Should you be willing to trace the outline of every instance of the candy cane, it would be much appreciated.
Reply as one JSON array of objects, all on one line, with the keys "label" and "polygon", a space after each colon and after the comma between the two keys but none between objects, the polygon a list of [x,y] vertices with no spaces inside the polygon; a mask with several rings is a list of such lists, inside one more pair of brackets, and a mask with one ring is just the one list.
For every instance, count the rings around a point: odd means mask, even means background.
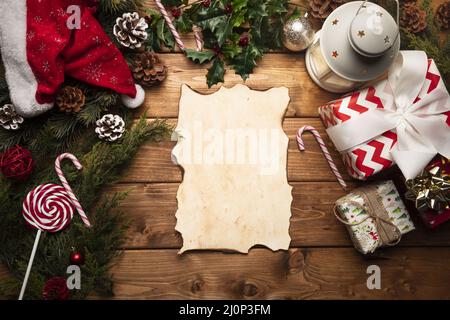
[{"label": "candy cane", "polygon": [[170,17],[165,8],[162,4],[160,0],[155,0],[155,2],[166,22],[179,48],[184,51],[185,49],[184,45],[179,34],[173,24]]},{"label": "candy cane", "polygon": [[83,167],[77,158],[73,155],[68,153],[64,153],[57,157],[55,164],[55,170],[64,188],[67,192],[73,204],[81,217],[82,220],[86,225],[88,227],[92,226],[91,225],[86,214],[83,209],[80,203],[74,193],[72,189],[65,178],[61,168],[61,161],[64,159],[70,159],[78,170],[82,170]]},{"label": "candy cane", "polygon": [[193,26],[192,30],[193,30],[196,43],[197,49],[195,50],[200,51],[204,50],[203,49],[204,42],[202,36],[202,28],[201,28],[197,26]]},{"label": "candy cane", "polygon": [[[185,51],[185,47],[178,32],[173,24],[171,19],[167,11],[164,6],[161,2],[161,0],[155,0],[155,2],[171,32],[180,50]],[[196,50],[198,51],[202,51],[203,49],[202,29],[194,26],[193,29],[195,39],[197,48]]]},{"label": "candy cane", "polygon": [[56,158],[55,165],[55,169],[60,180],[63,186],[52,184],[41,185],[30,191],[24,200],[22,214],[28,225],[38,230],[36,236],[18,300],[22,300],[24,295],[41,235],[43,231],[54,233],[65,229],[70,223],[73,216],[74,207],[77,210],[86,226],[91,226],[87,216],[68,183],[61,169],[61,161],[66,158],[71,160],[78,170],[82,170],[82,165],[74,155],[66,153]]},{"label": "candy cane", "polygon": [[325,144],[318,131],[314,127],[310,126],[304,126],[299,129],[296,137],[298,146],[301,151],[305,151],[305,146],[304,142],[302,138],[302,134],[306,131],[308,131],[312,133],[317,141],[330,167],[336,178],[344,190],[348,187],[344,180],[342,176],[336,166]]}]

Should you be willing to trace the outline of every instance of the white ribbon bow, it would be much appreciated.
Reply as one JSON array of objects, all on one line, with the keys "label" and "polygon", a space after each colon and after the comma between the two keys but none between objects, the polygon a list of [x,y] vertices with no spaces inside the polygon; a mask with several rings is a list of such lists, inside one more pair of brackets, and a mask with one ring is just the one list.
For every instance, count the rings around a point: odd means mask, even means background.
[{"label": "white ribbon bow", "polygon": [[393,92],[393,100],[383,104],[385,108],[375,108],[348,120],[326,130],[339,152],[346,152],[359,145],[369,141],[389,130],[395,130],[397,134],[397,143],[391,150],[392,158],[407,179],[415,178],[432,159],[438,153],[450,159],[450,128],[446,123],[445,112],[450,111],[450,96],[442,82],[431,92],[415,102],[425,83],[428,66],[428,60],[424,51],[401,51],[392,67],[390,68],[387,81]]}]

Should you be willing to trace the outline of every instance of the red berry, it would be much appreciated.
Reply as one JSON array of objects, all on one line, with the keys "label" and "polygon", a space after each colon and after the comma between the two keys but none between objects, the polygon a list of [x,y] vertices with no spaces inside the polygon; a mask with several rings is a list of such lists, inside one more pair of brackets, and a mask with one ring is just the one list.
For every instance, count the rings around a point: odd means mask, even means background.
[{"label": "red berry", "polygon": [[72,252],[70,255],[70,262],[75,265],[80,265],[84,264],[84,257],[82,253],[78,252]]},{"label": "red berry", "polygon": [[233,10],[233,7],[231,2],[230,2],[228,3],[227,3],[225,7],[225,11],[227,14],[231,14]]},{"label": "red berry", "polygon": [[179,18],[181,15],[181,10],[178,8],[172,8],[171,13],[174,18]]},{"label": "red berry", "polygon": [[211,4],[211,0],[203,0],[202,5],[204,6],[202,7],[208,8]]},{"label": "red berry", "polygon": [[240,45],[238,46],[244,47],[248,46],[249,42],[249,37],[246,35],[242,35],[239,40],[238,44]]},{"label": "red berry", "polygon": [[219,45],[219,44],[216,43],[213,47],[214,48],[212,48],[216,55],[218,55],[222,53],[221,48]]}]

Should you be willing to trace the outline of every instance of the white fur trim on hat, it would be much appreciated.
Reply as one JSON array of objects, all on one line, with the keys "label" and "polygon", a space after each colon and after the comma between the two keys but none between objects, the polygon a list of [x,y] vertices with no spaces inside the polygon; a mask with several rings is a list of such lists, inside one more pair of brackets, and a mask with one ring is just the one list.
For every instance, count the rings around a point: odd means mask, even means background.
[{"label": "white fur trim on hat", "polygon": [[134,109],[140,106],[144,103],[145,97],[145,92],[143,88],[139,85],[136,85],[136,88],[137,92],[135,98],[132,98],[126,95],[122,95],[122,101],[125,106],[129,108]]},{"label": "white fur trim on hat", "polygon": [[26,41],[27,33],[27,13],[26,0],[0,0],[0,45],[2,58],[5,68],[6,78],[9,88],[11,100],[18,114],[24,117],[34,117],[47,111],[53,107],[53,104],[40,104],[35,100],[38,84],[31,68],[28,62],[26,49],[27,45]]}]

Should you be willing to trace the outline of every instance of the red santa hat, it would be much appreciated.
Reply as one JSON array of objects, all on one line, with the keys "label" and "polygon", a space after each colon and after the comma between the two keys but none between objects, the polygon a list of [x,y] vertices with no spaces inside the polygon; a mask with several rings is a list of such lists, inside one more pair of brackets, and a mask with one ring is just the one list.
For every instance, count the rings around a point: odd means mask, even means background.
[{"label": "red santa hat", "polygon": [[[96,8],[92,6],[92,0],[0,0],[0,48],[10,92],[11,99],[18,113],[25,117],[33,117],[45,112],[53,107],[53,103],[57,90],[64,81],[64,76],[67,75],[89,84],[111,89],[121,94],[124,105],[131,108],[136,108],[144,102],[145,93],[141,86],[135,84],[128,66],[121,53],[110,40],[98,22],[93,16]],[[72,14],[67,12],[67,8],[74,5],[78,6],[80,13],[79,29],[73,29],[68,27],[67,21]]]}]

